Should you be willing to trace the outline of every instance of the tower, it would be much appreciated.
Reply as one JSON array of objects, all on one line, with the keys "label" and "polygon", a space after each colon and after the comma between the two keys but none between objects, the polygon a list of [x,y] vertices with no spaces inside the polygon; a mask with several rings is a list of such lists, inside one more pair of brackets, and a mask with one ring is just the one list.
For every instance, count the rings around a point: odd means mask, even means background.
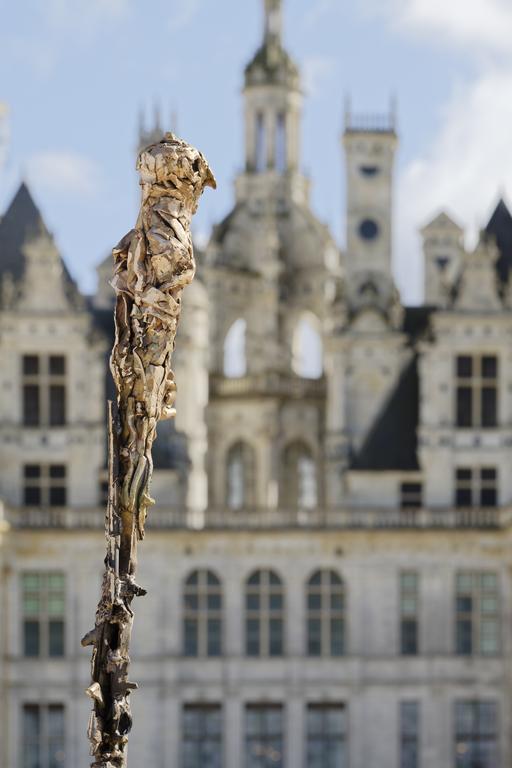
[{"label": "tower", "polygon": [[346,158],[346,190],[347,200],[346,223],[346,271],[349,276],[356,272],[368,271],[391,275],[392,234],[392,205],[394,160],[397,143],[394,110],[388,115],[353,115],[348,108],[345,115],[345,125],[343,140]]},{"label": "tower", "polygon": [[283,46],[282,35],[282,0],[264,0],[264,22],[263,41],[245,70],[244,96],[245,106],[245,172],[237,181],[237,190],[243,197],[255,190],[259,194],[263,185],[268,193],[282,188],[284,178],[288,187],[292,188],[297,199],[304,200],[306,188],[305,181],[299,174],[300,142],[300,129],[302,102],[299,70]]}]

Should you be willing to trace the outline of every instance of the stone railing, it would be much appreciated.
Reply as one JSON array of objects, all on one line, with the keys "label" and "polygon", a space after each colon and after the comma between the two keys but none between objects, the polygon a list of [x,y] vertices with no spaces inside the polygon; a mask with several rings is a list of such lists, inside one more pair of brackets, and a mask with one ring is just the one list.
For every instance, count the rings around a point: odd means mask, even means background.
[{"label": "stone railing", "polygon": [[[194,512],[178,507],[157,507],[149,513],[147,528],[155,530],[176,530],[180,529],[201,530],[270,530],[274,529],[337,530],[350,530],[449,529],[501,529],[512,525],[512,508],[445,508],[407,510],[363,507],[317,508],[313,509],[249,508],[234,510],[227,508],[210,508],[205,512]],[[100,508],[65,507],[59,508],[13,507],[5,506],[0,515],[0,521],[15,529],[102,529],[104,522],[104,510]]]},{"label": "stone railing", "polygon": [[210,376],[210,394],[215,397],[229,397],[250,395],[269,396],[279,396],[283,395],[300,398],[307,397],[321,397],[325,395],[326,389],[325,378],[313,379],[287,375],[277,372],[252,375],[236,378],[228,378],[218,375]]}]

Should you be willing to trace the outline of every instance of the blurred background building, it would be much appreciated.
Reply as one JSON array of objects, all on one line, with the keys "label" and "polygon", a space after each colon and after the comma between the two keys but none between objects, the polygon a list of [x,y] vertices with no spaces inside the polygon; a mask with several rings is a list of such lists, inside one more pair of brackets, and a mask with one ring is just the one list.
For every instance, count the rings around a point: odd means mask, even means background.
[{"label": "blurred background building", "polygon": [[[393,165],[398,143],[395,115],[359,115],[347,110],[342,141],[347,185],[346,248],[343,253],[309,208],[309,181],[300,170],[301,73],[282,45],[280,0],[265,0],[264,40],[245,70],[245,167],[236,179],[234,208],[214,228],[205,252],[197,251],[198,277],[186,293],[175,361],[179,391],[176,424],[161,423],[155,453],[154,508],[141,554],[140,578],[150,595],[137,602],[132,674],[142,687],[133,697],[135,724],[130,743],[130,762],[162,768],[503,768],[511,763],[512,622],[511,474],[512,420],[512,216],[501,200],[472,252],[465,250],[463,229],[443,212],[424,228],[425,305],[403,307],[392,274]],[[80,295],[25,184],[21,185],[0,222],[0,568],[0,765],[4,768],[54,768],[87,765],[87,742],[89,651],[80,648],[80,638],[92,627],[102,568],[106,468],[105,399],[113,394],[107,363],[113,332],[110,256],[98,266],[98,292],[91,297]]]}]

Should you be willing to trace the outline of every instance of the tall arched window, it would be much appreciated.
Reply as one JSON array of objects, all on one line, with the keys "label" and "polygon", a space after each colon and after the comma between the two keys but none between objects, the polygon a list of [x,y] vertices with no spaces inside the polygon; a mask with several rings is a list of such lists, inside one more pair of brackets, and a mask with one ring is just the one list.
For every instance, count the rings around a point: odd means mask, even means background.
[{"label": "tall arched window", "polygon": [[259,570],[250,575],[246,583],[246,652],[248,656],[279,656],[283,654],[284,642],[284,592],[281,580],[273,570]]},{"label": "tall arched window", "polygon": [[220,656],[222,652],[222,593],[221,584],[216,574],[209,570],[195,570],[187,578],[184,585],[183,601],[184,631],[184,656]]},{"label": "tall arched window", "polygon": [[254,469],[255,461],[253,448],[246,442],[240,441],[231,446],[227,454],[226,473],[226,498],[227,506],[231,509],[239,509],[254,504]]},{"label": "tall arched window", "polygon": [[295,442],[286,447],[283,455],[281,497],[282,503],[289,507],[298,507],[304,509],[311,509],[317,506],[318,502],[317,471],[316,462],[308,446],[302,442]]},{"label": "tall arched window", "polygon": [[323,373],[323,348],[318,319],[311,313],[305,313],[301,318],[295,329],[292,340],[292,367],[295,373],[300,376],[306,378],[316,379],[321,377]]},{"label": "tall arched window", "polygon": [[243,318],[239,318],[231,326],[225,337],[223,352],[223,374],[228,378],[239,378],[245,376],[247,372],[246,337],[247,323]]},{"label": "tall arched window", "polygon": [[307,652],[309,656],[342,656],[345,652],[346,639],[345,626],[345,590],[342,578],[334,570],[319,570],[312,574],[307,584],[306,606],[307,612]]}]

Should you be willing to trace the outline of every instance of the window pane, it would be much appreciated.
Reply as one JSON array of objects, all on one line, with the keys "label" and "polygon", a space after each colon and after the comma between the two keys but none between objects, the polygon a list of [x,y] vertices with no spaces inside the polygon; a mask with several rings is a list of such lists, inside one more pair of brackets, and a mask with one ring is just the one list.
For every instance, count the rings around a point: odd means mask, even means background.
[{"label": "window pane", "polygon": [[495,427],[497,423],[497,390],[493,387],[483,387],[481,393],[481,401],[482,423],[482,427]]},{"label": "window pane", "polygon": [[457,427],[468,427],[472,426],[472,406],[473,396],[471,388],[458,386],[457,389],[456,405],[457,417]]},{"label": "window pane", "polygon": [[208,648],[207,650],[208,656],[220,656],[221,652],[221,623],[220,619],[209,619],[207,624],[208,628]]},{"label": "window pane", "polygon": [[39,386],[37,385],[27,384],[23,386],[23,424],[26,426],[39,426],[40,422],[40,407]]},{"label": "window pane", "polygon": [[482,377],[495,379],[497,375],[498,362],[496,356],[483,356],[482,361]]},{"label": "window pane", "polygon": [[185,656],[198,656],[198,624],[196,620],[186,619],[184,625],[185,632],[184,645]]},{"label": "window pane", "polygon": [[57,486],[58,487],[50,487],[49,492],[49,504],[56,507],[61,506],[65,506],[67,502],[67,497],[66,488]]},{"label": "window pane", "polygon": [[313,656],[317,656],[321,655],[321,621],[318,619],[308,619],[308,655]]},{"label": "window pane", "polygon": [[472,357],[468,356],[457,356],[457,378],[468,378],[472,376],[473,370],[473,362]]},{"label": "window pane", "polygon": [[247,649],[247,655],[252,656],[258,656],[260,653],[260,623],[258,619],[248,619],[246,623],[246,631],[247,635],[246,639]]},{"label": "window pane", "polygon": [[39,621],[33,620],[25,620],[23,625],[24,629],[24,656],[29,657],[37,657],[40,653],[40,626]]},{"label": "window pane", "polygon": [[64,385],[51,385],[49,389],[49,420],[50,426],[60,426],[64,425],[66,421],[65,417],[66,407],[66,393]]},{"label": "window pane", "polygon": [[23,747],[22,753],[23,759],[23,768],[40,768],[41,765],[39,752],[40,748],[41,726],[40,708],[36,705],[24,705],[23,710],[23,723],[22,727]]},{"label": "window pane", "polygon": [[277,656],[282,654],[283,650],[283,624],[281,619],[270,619],[269,624],[269,656]]},{"label": "window pane", "polygon": [[66,478],[66,469],[65,465],[50,465],[50,469],[49,472],[50,478]]},{"label": "window pane", "polygon": [[418,651],[417,636],[417,621],[414,619],[403,619],[401,622],[401,651],[402,655],[416,655]]},{"label": "window pane", "polygon": [[39,360],[38,356],[34,355],[24,355],[22,368],[25,375],[37,375],[39,372]]},{"label": "window pane", "polygon": [[40,465],[24,465],[24,478],[39,478],[41,474],[41,469]]},{"label": "window pane", "polygon": [[49,359],[49,371],[51,375],[65,375],[65,356],[60,356],[52,355]]},{"label": "window pane", "polygon": [[341,619],[331,619],[331,654],[334,656],[340,656],[344,654],[344,621]]},{"label": "window pane", "polygon": [[64,655],[64,622],[61,620],[51,620],[49,623],[49,657],[60,657]]},{"label": "window pane", "polygon": [[471,620],[458,620],[456,626],[456,652],[461,655],[471,655],[473,650],[472,645],[472,624]]},{"label": "window pane", "polygon": [[496,507],[497,503],[497,494],[495,488],[482,488],[480,495],[480,503],[482,507]]},{"label": "window pane", "polygon": [[42,500],[41,489],[38,487],[24,487],[24,505],[29,506],[39,506],[42,504]]},{"label": "window pane", "polygon": [[456,494],[455,501],[457,507],[472,507],[472,496],[470,488],[456,488]]}]

